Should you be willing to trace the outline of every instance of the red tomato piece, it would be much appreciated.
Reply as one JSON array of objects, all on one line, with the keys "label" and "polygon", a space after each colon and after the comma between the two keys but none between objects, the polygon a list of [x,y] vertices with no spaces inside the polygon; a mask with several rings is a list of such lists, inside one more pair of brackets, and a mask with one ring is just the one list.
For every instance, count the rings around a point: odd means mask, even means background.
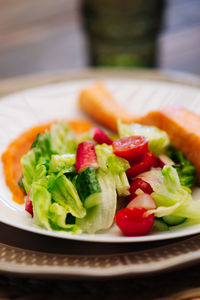
[{"label": "red tomato piece", "polygon": [[141,207],[131,207],[129,208],[125,208],[118,211],[115,216],[115,220],[117,225],[123,233],[124,235],[131,236],[138,236],[147,234],[151,229],[153,225],[154,221],[154,214],[150,214],[148,215],[146,214],[147,210],[145,208]]},{"label": "red tomato piece", "polygon": [[140,136],[129,136],[131,137],[126,137],[115,140],[112,144],[113,150],[116,155],[126,159],[130,162],[135,162],[141,159],[144,155],[148,148],[148,141],[146,137]]},{"label": "red tomato piece", "polygon": [[144,155],[143,159],[139,162],[132,165],[126,172],[127,176],[130,178],[136,177],[138,175],[151,169],[151,167],[156,167],[156,162],[157,160],[154,154],[149,150],[144,154]]},{"label": "red tomato piece", "polygon": [[156,209],[156,204],[154,200],[149,194],[143,193],[139,195],[132,200],[131,200],[127,206],[127,208],[134,207],[142,207],[148,210],[149,209]]},{"label": "red tomato piece", "polygon": [[151,150],[147,150],[151,153],[148,154],[151,155],[152,159],[152,167],[156,168],[159,167],[158,163],[157,158]]},{"label": "red tomato piece", "polygon": [[135,178],[132,182],[130,187],[130,191],[132,199],[138,195],[136,194],[135,193],[137,189],[141,189],[144,193],[149,194],[150,194],[154,191],[153,190],[150,184],[142,179],[140,178]]}]

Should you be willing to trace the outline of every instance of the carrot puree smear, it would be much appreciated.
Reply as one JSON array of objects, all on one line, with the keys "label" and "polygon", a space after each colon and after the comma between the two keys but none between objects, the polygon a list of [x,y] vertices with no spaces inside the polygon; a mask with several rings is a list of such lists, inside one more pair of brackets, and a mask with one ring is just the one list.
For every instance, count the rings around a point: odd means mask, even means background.
[{"label": "carrot puree smear", "polygon": [[[40,125],[32,128],[23,133],[13,141],[10,144],[5,152],[3,153],[1,158],[3,163],[5,179],[7,185],[12,193],[13,200],[19,204],[24,204],[24,199],[25,193],[23,189],[18,185],[18,183],[22,175],[22,166],[20,161],[22,156],[28,152],[33,142],[39,133],[43,133],[47,130],[49,130],[52,124],[57,122],[51,122],[46,124]],[[91,129],[93,125],[89,122],[84,120],[73,120],[68,122],[73,130],[77,133],[82,133],[87,131]]]}]

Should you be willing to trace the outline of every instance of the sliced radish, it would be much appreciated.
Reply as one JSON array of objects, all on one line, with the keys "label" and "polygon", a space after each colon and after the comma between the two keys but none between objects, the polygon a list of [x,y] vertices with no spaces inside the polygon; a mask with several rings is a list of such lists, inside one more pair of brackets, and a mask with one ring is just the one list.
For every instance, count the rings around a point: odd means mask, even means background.
[{"label": "sliced radish", "polygon": [[156,169],[142,173],[136,177],[141,179],[150,185],[153,190],[153,191],[157,191],[160,186],[162,183],[162,176],[161,169],[156,168]]},{"label": "sliced radish", "polygon": [[25,205],[25,210],[32,215],[33,218],[33,208],[32,201],[30,199],[30,190],[29,190],[26,198]]},{"label": "sliced radish", "polygon": [[175,165],[174,161],[172,160],[167,156],[163,154],[159,156],[158,155],[157,161],[159,166],[162,168],[166,165],[170,165],[171,166]]},{"label": "sliced radish", "polygon": [[142,207],[148,210],[151,209],[155,209],[156,207],[156,205],[154,199],[148,194],[145,193],[141,194],[136,197],[132,200],[131,200],[127,206],[127,208],[134,207]]},{"label": "sliced radish", "polygon": [[93,142],[91,141],[84,141],[78,145],[76,155],[76,169],[78,173],[79,173],[89,167],[92,167],[96,169],[98,168],[97,158],[95,150],[95,146]]},{"label": "sliced radish", "polygon": [[140,178],[135,178],[132,182],[130,187],[130,191],[132,199],[137,196],[136,191],[139,189],[143,191],[145,193],[150,194],[154,191],[153,190],[150,184],[142,179]]},{"label": "sliced radish", "polygon": [[99,128],[95,128],[94,131],[93,137],[94,141],[95,141],[99,144],[103,144],[104,143],[110,145],[113,143],[112,139],[110,139],[110,138],[103,130]]}]

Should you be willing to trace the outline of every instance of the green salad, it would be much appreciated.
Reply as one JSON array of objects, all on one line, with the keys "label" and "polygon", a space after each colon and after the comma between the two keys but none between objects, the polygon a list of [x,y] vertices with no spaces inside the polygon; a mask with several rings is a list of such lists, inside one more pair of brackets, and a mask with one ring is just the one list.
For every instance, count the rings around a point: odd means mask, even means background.
[{"label": "green salad", "polygon": [[23,174],[19,183],[26,193],[25,209],[32,216],[35,223],[48,230],[63,231],[74,234],[106,232],[115,222],[123,234],[130,236],[143,235],[153,231],[163,231],[200,222],[200,201],[194,201],[191,194],[191,190],[196,180],[195,168],[180,151],[176,150],[171,144],[167,133],[153,126],[144,126],[137,124],[126,125],[118,121],[118,135],[114,137],[97,128],[83,134],[76,134],[67,123],[60,123],[52,125],[50,130],[38,135],[28,153],[22,157],[21,162],[23,169]]}]

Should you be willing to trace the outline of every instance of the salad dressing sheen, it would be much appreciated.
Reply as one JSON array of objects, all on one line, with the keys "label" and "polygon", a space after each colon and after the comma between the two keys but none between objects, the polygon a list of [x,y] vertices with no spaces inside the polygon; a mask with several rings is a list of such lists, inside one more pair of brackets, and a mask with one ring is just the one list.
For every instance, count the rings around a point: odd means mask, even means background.
[{"label": "salad dressing sheen", "polygon": [[[39,133],[43,133],[50,128],[52,124],[57,122],[51,122],[46,124],[40,125],[32,128],[23,133],[13,141],[9,145],[6,151],[2,155],[2,159],[4,171],[5,179],[7,185],[12,193],[12,198],[15,202],[19,204],[23,204],[24,202],[25,193],[18,183],[21,177],[22,173],[22,166],[20,161],[22,156],[28,152],[33,142]],[[76,133],[82,133],[87,131],[91,129],[92,125],[90,122],[83,120],[73,120],[68,122],[72,128]]]}]

